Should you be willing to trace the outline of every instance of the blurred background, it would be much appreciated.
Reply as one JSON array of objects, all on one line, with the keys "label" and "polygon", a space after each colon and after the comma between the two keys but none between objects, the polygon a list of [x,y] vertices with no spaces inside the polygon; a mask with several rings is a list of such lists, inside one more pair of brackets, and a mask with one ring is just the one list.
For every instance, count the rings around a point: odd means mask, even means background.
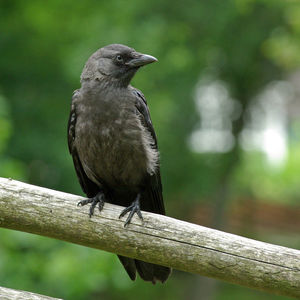
[{"label": "blurred background", "polygon": [[[79,76],[86,60],[98,48],[111,43],[124,43],[139,51],[153,55],[159,59],[158,63],[148,66],[136,75],[132,84],[144,92],[149,104],[160,147],[162,176],[167,215],[180,219],[263,241],[300,249],[300,117],[300,1],[284,0],[173,1],[169,0],[131,1],[112,0],[108,1],[42,1],[32,0],[28,1],[2,0],[0,7],[0,175],[37,185],[75,194],[82,194],[67,147],[66,130],[72,92],[79,87]],[[190,274],[176,271],[164,285],[152,285],[141,281],[131,282],[115,255],[34,235],[0,229],[0,285],[67,299],[218,299],[288,299]]]}]

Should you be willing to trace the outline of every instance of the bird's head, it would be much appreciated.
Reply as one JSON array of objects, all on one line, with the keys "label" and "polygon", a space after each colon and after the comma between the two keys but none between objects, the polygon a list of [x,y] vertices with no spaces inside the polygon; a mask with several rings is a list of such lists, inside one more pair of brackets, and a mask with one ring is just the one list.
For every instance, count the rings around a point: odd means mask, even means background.
[{"label": "bird's head", "polygon": [[112,44],[101,48],[91,55],[91,56],[86,63],[81,76],[81,82],[93,80],[108,80],[116,83],[122,86],[127,86],[138,69],[143,66],[158,60],[155,57],[137,52],[132,48],[119,44]]}]

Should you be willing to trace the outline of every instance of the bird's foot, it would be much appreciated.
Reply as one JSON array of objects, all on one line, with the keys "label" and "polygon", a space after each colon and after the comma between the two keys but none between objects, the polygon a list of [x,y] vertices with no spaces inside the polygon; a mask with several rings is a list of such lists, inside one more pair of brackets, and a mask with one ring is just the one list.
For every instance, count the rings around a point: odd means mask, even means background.
[{"label": "bird's foot", "polygon": [[90,217],[94,214],[94,210],[97,204],[100,212],[103,208],[105,201],[104,202],[105,196],[103,192],[100,192],[94,197],[79,201],[77,205],[78,206],[84,206],[90,203],[91,203],[90,209],[89,212],[89,217]]},{"label": "bird's foot", "polygon": [[140,198],[140,194],[138,194],[135,201],[128,207],[124,209],[121,213],[119,217],[120,218],[124,216],[129,212],[129,214],[124,224],[124,228],[125,227],[130,224],[132,218],[135,213],[137,214],[139,218],[143,221],[143,219],[140,208],[140,201],[139,203]]}]

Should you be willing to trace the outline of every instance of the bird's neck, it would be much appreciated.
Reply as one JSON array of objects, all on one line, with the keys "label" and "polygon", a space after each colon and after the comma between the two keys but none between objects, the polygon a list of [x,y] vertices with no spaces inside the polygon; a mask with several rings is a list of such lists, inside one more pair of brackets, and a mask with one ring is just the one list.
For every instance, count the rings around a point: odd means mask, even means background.
[{"label": "bird's neck", "polygon": [[107,76],[105,77],[95,78],[91,79],[87,79],[81,80],[81,86],[85,89],[93,89],[94,91],[99,90],[105,91],[104,90],[113,88],[116,89],[127,89],[130,83],[130,81],[117,79],[112,77]]},{"label": "bird's neck", "polygon": [[115,79],[112,80],[108,79],[102,80],[104,79],[92,79],[94,80],[88,79],[90,80],[85,80],[81,81],[81,86],[82,90],[92,95],[98,95],[117,94],[124,93],[124,90],[126,90],[130,89],[130,85],[126,84],[126,85]]}]

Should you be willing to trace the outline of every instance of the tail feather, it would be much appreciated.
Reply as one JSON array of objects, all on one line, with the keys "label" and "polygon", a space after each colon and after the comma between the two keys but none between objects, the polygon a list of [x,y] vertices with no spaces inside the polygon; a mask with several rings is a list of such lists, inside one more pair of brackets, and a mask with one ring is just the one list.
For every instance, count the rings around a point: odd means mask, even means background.
[{"label": "tail feather", "polygon": [[155,285],[156,281],[165,282],[168,278],[171,272],[171,269],[167,267],[162,266],[150,263],[147,263],[139,260],[135,260],[135,262],[136,268],[141,278],[146,281],[151,281]]},{"label": "tail feather", "polygon": [[154,284],[158,281],[165,282],[169,276],[171,272],[170,268],[138,260],[125,257],[121,256],[118,256],[125,269],[129,276],[132,280],[135,280],[136,276],[136,270],[140,276],[143,280],[152,282]]},{"label": "tail feather", "polygon": [[136,268],[134,260],[123,256],[118,255],[118,257],[126,271],[130,278],[130,279],[134,281],[136,278]]}]

